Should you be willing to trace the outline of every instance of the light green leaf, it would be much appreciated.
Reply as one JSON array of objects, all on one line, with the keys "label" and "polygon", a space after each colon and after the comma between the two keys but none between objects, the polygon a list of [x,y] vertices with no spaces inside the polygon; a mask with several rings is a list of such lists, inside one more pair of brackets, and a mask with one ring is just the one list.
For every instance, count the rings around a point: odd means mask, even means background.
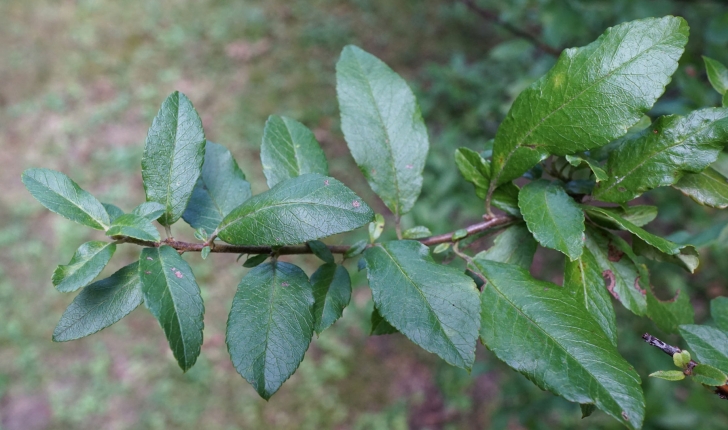
[{"label": "light green leaf", "polygon": [[563,156],[602,146],[626,133],[628,128],[638,122],[660,96],[675,70],[688,38],[688,26],[684,19],[676,17],[642,19],[625,23],[610,28],[594,42],[584,47],[565,50],[554,67],[543,77],[524,90],[515,101],[496,134],[493,152],[493,185],[499,185],[515,179],[550,154]]},{"label": "light green leaf", "polygon": [[711,315],[717,326],[723,331],[728,332],[728,297],[717,297],[711,301],[710,308],[711,306]]},{"label": "light green leaf", "polygon": [[670,370],[666,371],[658,371],[650,374],[649,377],[653,377],[665,380],[672,381],[676,381],[683,380],[685,376],[683,372],[678,370]]},{"label": "light green leaf", "polygon": [[715,60],[705,56],[703,56],[707,74],[709,81],[714,89],[720,94],[725,95],[728,89],[728,69],[721,63]]},{"label": "light green leaf", "polygon": [[374,215],[371,209],[353,192],[336,179],[315,174],[307,174],[280,182],[270,190],[249,199],[226,216],[220,225],[218,235],[223,241],[238,245],[284,245],[300,243],[356,229],[372,220]]},{"label": "light green leaf", "polygon": [[681,294],[679,290],[673,299],[666,301],[661,301],[651,293],[647,294],[646,298],[647,302],[647,316],[662,330],[667,333],[678,333],[678,326],[684,324],[693,324],[694,320],[694,311],[687,294]]},{"label": "light green leaf", "polygon": [[196,183],[200,175],[205,153],[205,137],[200,118],[189,99],[184,95],[175,90],[163,103],[148,132],[142,160],[142,175],[147,201],[158,202],[165,206],[166,213],[158,219],[161,224],[167,226],[177,221],[184,212]]},{"label": "light green leaf", "polygon": [[545,247],[558,250],[574,261],[581,255],[584,243],[584,215],[578,204],[559,186],[543,179],[529,183],[519,192],[519,207],[529,230],[540,244]]},{"label": "light green leaf", "polygon": [[126,266],[113,274],[108,278],[98,281],[86,287],[74,299],[62,316],[53,333],[53,342],[63,342],[81,338],[97,332],[117,322],[141,304],[143,300],[137,262]]},{"label": "light green leaf", "polygon": [[221,145],[208,141],[205,150],[205,161],[202,168],[202,173],[193,190],[190,201],[183,215],[184,220],[194,228],[202,228],[210,234],[218,227],[224,217],[251,197],[251,190],[250,185],[246,180],[244,174],[228,149]]},{"label": "light green leaf", "polygon": [[314,300],[313,313],[315,322],[314,327],[317,334],[319,334],[329,327],[342,316],[344,308],[348,305],[351,298],[351,283],[348,271],[343,266],[329,263],[319,267],[311,277],[310,281],[313,289]]},{"label": "light green leaf", "polygon": [[367,248],[368,244],[367,240],[359,240],[352,245],[344,254],[344,258],[351,258],[360,254]]},{"label": "light green leaf", "polygon": [[698,173],[714,162],[728,139],[728,108],[710,108],[695,111],[686,116],[671,115],[658,118],[653,125],[633,139],[624,142],[610,154],[607,167],[610,178],[596,186],[594,193],[595,198],[606,202],[624,203],[637,197],[643,193],[654,188],[675,184],[685,173]]},{"label": "light green leaf", "polygon": [[690,363],[691,359],[690,353],[684,350],[683,351],[677,352],[672,355],[675,366],[684,369],[686,369]]},{"label": "light green leaf", "polygon": [[112,222],[119,216],[123,215],[125,213],[118,206],[108,203],[102,203],[103,207],[105,208],[107,213],[109,216],[110,222]]},{"label": "light green leaf", "polygon": [[306,126],[290,118],[271,115],[268,119],[265,126],[261,148],[260,156],[267,182],[271,188],[281,181],[308,173],[318,173],[328,177],[328,165],[324,153],[314,135]]},{"label": "light green leaf", "polygon": [[514,265],[479,259],[474,261],[475,266],[488,280],[481,295],[482,323],[480,333],[483,343],[500,359],[540,387],[573,402],[593,404],[628,427],[634,429],[640,428],[644,417],[645,405],[639,377],[630,364],[621,357],[616,348],[587,310],[569,292],[555,284],[534,279],[526,270]]},{"label": "light green leaf", "polygon": [[532,235],[528,230],[525,224],[521,223],[510,226],[496,237],[493,245],[488,250],[480,252],[475,258],[513,264],[520,266],[527,270],[530,268],[537,248],[537,244]]},{"label": "light green leaf", "polygon": [[699,204],[716,208],[725,209],[728,205],[728,179],[720,173],[712,168],[708,167],[703,171],[699,173],[686,173],[673,187],[679,190],[684,194],[690,197]]},{"label": "light green leaf", "polygon": [[[637,226],[644,226],[655,219],[658,212],[656,206],[640,205],[635,206],[621,207],[600,207],[600,212],[592,212],[588,214],[590,219],[601,226],[614,230],[619,230],[623,229],[620,225],[613,220],[612,215],[618,216],[628,221]],[[606,212],[609,215],[602,215]]]},{"label": "light green leaf", "polygon": [[320,259],[327,263],[335,263],[334,257],[327,245],[322,242],[317,240],[313,240],[313,241],[306,242],[310,250]]},{"label": "light green leaf", "polygon": [[81,188],[65,174],[48,169],[40,168],[32,168],[24,171],[21,177],[23,183],[30,193],[44,206],[51,211],[77,223],[101,230],[105,230],[110,224],[109,216],[104,206],[93,196]]},{"label": "light green leaf", "polygon": [[[480,199],[485,199],[490,183],[490,164],[478,153],[468,148],[459,148],[455,153],[455,161],[463,177],[475,186],[476,194]],[[495,190],[492,199],[492,204],[496,207],[513,216],[520,216],[520,211],[518,207],[518,197],[519,189],[514,183],[507,183]]]},{"label": "light green leaf", "polygon": [[479,325],[478,294],[473,280],[458,270],[437,264],[430,255],[428,247],[416,241],[404,240],[385,243],[368,249],[363,253],[367,263],[368,278],[375,305],[381,314],[390,324],[416,344],[428,351],[436,354],[452,365],[467,369],[472,368]]},{"label": "light green leaf", "polygon": [[375,306],[371,315],[371,326],[370,335],[382,335],[393,334],[398,333],[397,329],[392,326],[383,318]]},{"label": "light green leaf", "polygon": [[594,257],[601,270],[607,290],[612,296],[623,304],[627,309],[640,316],[645,314],[647,310],[646,295],[646,290],[649,284],[649,277],[645,268],[635,263],[632,257],[633,254],[628,244],[621,238],[608,232],[588,227],[586,231],[586,247]]},{"label": "light green leaf", "polygon": [[350,150],[354,159],[372,188],[394,214],[398,217],[410,211],[420,193],[422,185],[422,175],[429,146],[427,131],[418,105],[414,95],[404,80],[384,63],[372,55],[353,45],[344,47],[336,67],[337,93],[341,114],[341,127]]},{"label": "light green leaf", "polygon": [[432,233],[427,227],[423,226],[415,226],[415,227],[408,229],[403,232],[403,239],[419,239],[427,237],[432,235]]},{"label": "light green leaf", "polygon": [[436,246],[433,250],[433,254],[439,254],[444,252],[450,249],[451,245],[450,241],[445,243],[441,243]]},{"label": "light green leaf", "polygon": [[204,314],[204,306],[200,291],[190,267],[174,248],[165,245],[158,248],[143,248],[139,264],[139,272],[145,305],[159,322],[164,331],[174,356],[182,370],[186,372],[194,365],[200,352],[203,340]]},{"label": "light green leaf", "polygon": [[576,300],[597,322],[613,345],[617,346],[617,336],[616,315],[599,265],[589,249],[585,248],[580,258],[574,261],[566,261],[564,273],[564,289],[573,295]]},{"label": "light green leaf", "polygon": [[693,368],[692,373],[693,378],[699,383],[710,386],[721,386],[728,383],[728,378],[724,372],[712,366],[705,364],[699,364]]},{"label": "light green leaf", "polygon": [[369,224],[368,228],[369,232],[370,243],[374,243],[381,235],[384,229],[385,223],[384,217],[380,214],[375,214],[375,220]]},{"label": "light green leaf", "polygon": [[161,203],[155,202],[144,202],[137,206],[131,213],[146,218],[151,221],[155,221],[164,214],[166,209]]},{"label": "light green leaf", "polygon": [[577,167],[583,163],[587,164],[594,174],[596,183],[609,179],[607,174],[597,161],[585,156],[566,155],[565,157],[568,162],[573,166]]},{"label": "light green leaf", "polygon": [[106,233],[107,236],[126,236],[142,240],[157,242],[161,240],[158,230],[153,226],[148,218],[131,213],[122,215],[116,218]]},{"label": "light green leaf", "polygon": [[63,292],[72,292],[86,286],[92,282],[104,268],[108,263],[114,254],[117,246],[112,242],[92,241],[82,244],[74,254],[68,265],[59,265],[55,270],[52,276],[52,282],[58,291]]},{"label": "light green leaf", "polygon": [[309,346],[313,334],[314,318],[312,311],[314,299],[308,278],[302,270],[294,265],[282,262],[271,262],[259,266],[250,271],[241,281],[235,294],[227,325],[226,341],[233,365],[241,376],[247,380],[265,400],[269,399],[296,370]]},{"label": "light green leaf", "polygon": [[201,258],[204,260],[208,257],[211,251],[211,250],[210,246],[204,246],[202,250],[201,251]]},{"label": "light green leaf", "polygon": [[693,354],[701,364],[707,364],[717,368],[724,373],[728,373],[728,332],[712,327],[703,325],[680,325],[679,332],[688,345]]}]

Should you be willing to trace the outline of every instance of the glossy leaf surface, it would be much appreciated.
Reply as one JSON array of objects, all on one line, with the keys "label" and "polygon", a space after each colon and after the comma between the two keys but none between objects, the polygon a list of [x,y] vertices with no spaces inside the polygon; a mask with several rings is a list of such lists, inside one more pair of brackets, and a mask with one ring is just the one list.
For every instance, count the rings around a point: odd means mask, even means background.
[{"label": "glossy leaf surface", "polygon": [[706,68],[707,75],[710,83],[717,92],[723,95],[728,91],[728,69],[721,63],[708,57],[703,56],[703,58]]},{"label": "glossy leaf surface", "polygon": [[158,242],[161,240],[158,230],[152,224],[149,218],[131,213],[118,216],[106,232],[106,236],[126,236],[142,240]]},{"label": "glossy leaf surface", "polygon": [[52,276],[52,282],[58,291],[63,292],[73,292],[91,283],[106,266],[114,254],[117,246],[112,242],[92,241],[82,244],[74,254],[68,265],[59,265],[55,270]]},{"label": "glossy leaf surface", "polygon": [[313,313],[314,317],[314,328],[317,334],[319,334],[329,327],[342,316],[344,308],[348,305],[351,298],[351,283],[348,271],[343,266],[330,263],[327,263],[319,267],[311,277],[310,281],[313,289],[314,301]]},{"label": "glossy leaf surface", "polygon": [[537,248],[537,244],[532,235],[528,230],[525,224],[521,223],[510,226],[497,236],[492,246],[488,249],[476,255],[476,258],[514,264],[528,270],[531,266]]},{"label": "glossy leaf surface", "polygon": [[725,209],[728,205],[728,179],[720,173],[709,167],[699,173],[686,173],[673,187],[679,190],[684,194],[690,197],[699,204],[716,208]]}]

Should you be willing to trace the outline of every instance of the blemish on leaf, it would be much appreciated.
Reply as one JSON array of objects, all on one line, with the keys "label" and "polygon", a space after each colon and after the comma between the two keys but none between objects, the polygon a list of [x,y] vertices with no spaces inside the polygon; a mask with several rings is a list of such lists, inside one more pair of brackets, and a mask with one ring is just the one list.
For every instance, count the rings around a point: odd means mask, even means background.
[{"label": "blemish on leaf", "polygon": [[616,285],[614,273],[610,270],[606,270],[601,274],[605,281],[605,285],[609,292],[614,298],[618,300],[620,299],[619,294],[615,290],[615,285]]},{"label": "blemish on leaf", "polygon": [[646,290],[645,290],[641,288],[639,283],[640,279],[639,275],[635,280],[634,285],[637,290],[644,296],[646,296]]},{"label": "blemish on leaf", "polygon": [[608,260],[614,262],[619,262],[625,253],[620,250],[610,241],[608,245]]},{"label": "blemish on leaf", "polygon": [[656,130],[653,130],[654,135],[655,134],[658,134],[659,133],[658,130],[654,129]]},{"label": "blemish on leaf", "polygon": [[151,271],[145,271],[145,274],[149,275],[150,273],[151,275]]},{"label": "blemish on leaf", "polygon": [[354,202],[352,203],[355,208],[356,208],[360,207],[360,203],[359,202],[355,200],[356,201],[352,201]]},{"label": "blemish on leaf", "polygon": [[413,165],[409,164],[405,166],[407,169],[413,169]]},{"label": "blemish on leaf", "polygon": [[327,186],[329,185],[329,180],[327,179],[325,180],[324,181],[324,185]]},{"label": "blemish on leaf", "polygon": [[182,277],[183,279],[183,274],[179,271],[175,271],[174,273],[176,277],[181,279]]},{"label": "blemish on leaf", "polygon": [[622,411],[621,414],[624,419],[628,421],[629,419],[629,418],[626,412],[624,411]]},{"label": "blemish on leaf", "polygon": [[281,285],[282,287],[286,287],[290,285],[290,284],[286,282],[282,282]]},{"label": "blemish on leaf", "polygon": [[154,258],[150,257],[145,258],[150,261],[153,261],[153,259]]}]

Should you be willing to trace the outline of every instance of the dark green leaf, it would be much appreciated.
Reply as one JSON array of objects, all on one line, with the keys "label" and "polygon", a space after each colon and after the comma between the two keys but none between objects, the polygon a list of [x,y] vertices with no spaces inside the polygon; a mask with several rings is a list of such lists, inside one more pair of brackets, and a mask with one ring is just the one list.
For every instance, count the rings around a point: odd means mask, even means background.
[{"label": "dark green leaf", "polygon": [[131,213],[122,215],[116,218],[106,233],[107,236],[126,236],[142,240],[158,242],[162,239],[161,238],[158,231],[148,218]]},{"label": "dark green leaf", "polygon": [[117,322],[141,304],[143,300],[137,262],[126,266],[107,278],[96,282],[84,288],[68,307],[61,318],[53,333],[53,340],[57,342],[68,341],[81,338],[97,332]]},{"label": "dark green leaf", "polygon": [[602,275],[602,271],[592,253],[585,248],[580,258],[572,262],[566,261],[564,273],[564,288],[573,295],[576,300],[597,322],[613,345],[617,346],[617,336],[616,315],[610,299],[609,293],[605,285],[605,280]]},{"label": "dark green leaf", "polygon": [[351,258],[360,254],[367,248],[368,242],[365,240],[361,240],[354,243],[344,254],[344,258]]},{"label": "dark green leaf", "polygon": [[257,254],[259,255],[254,255],[246,259],[247,260],[243,263],[243,267],[249,268],[253,268],[259,265],[269,258],[271,256],[267,254]]},{"label": "dark green leaf", "polygon": [[728,207],[728,179],[720,173],[709,167],[701,172],[696,174],[690,173],[685,174],[673,187],[679,190],[684,194],[690,197],[698,203],[707,206],[723,209]]},{"label": "dark green leaf", "polygon": [[583,163],[587,164],[594,174],[596,182],[604,181],[608,179],[608,175],[607,174],[597,161],[587,157],[567,155],[565,157],[568,162],[573,166],[577,167]]},{"label": "dark green leaf", "polygon": [[683,372],[678,370],[670,370],[666,371],[658,371],[650,374],[649,377],[653,377],[665,380],[672,381],[676,381],[683,380],[685,376]]},{"label": "dark green leaf", "polygon": [[636,123],[664,91],[665,86],[671,79],[688,38],[688,26],[684,19],[676,17],[640,19],[618,25],[609,29],[594,42],[584,47],[565,50],[554,67],[543,77],[524,90],[515,101],[496,134],[493,155],[493,180],[496,186],[513,180],[550,154],[561,155],[571,154],[602,146],[626,133],[628,128]]},{"label": "dark green leaf", "polygon": [[415,226],[415,227],[408,229],[403,232],[403,239],[419,239],[427,237],[432,235],[431,231],[427,227],[423,226]]},{"label": "dark green leaf", "polygon": [[224,217],[251,197],[251,190],[250,185],[246,180],[244,174],[228,149],[221,145],[208,141],[205,150],[205,161],[202,168],[202,173],[193,190],[191,199],[183,215],[184,220],[194,228],[203,228],[210,234],[218,227]]},{"label": "dark green leaf", "polygon": [[301,269],[291,264],[280,262],[271,262],[254,268],[241,280],[234,298],[227,325],[226,341],[233,365],[236,369],[256,390],[263,399],[269,399],[296,370],[309,346],[313,332],[314,320],[312,309],[314,299],[308,277]]},{"label": "dark green leaf", "polygon": [[725,95],[728,89],[728,69],[721,63],[715,60],[705,56],[703,56],[709,81],[714,89],[720,94]]},{"label": "dark green leaf", "polygon": [[371,326],[370,335],[382,335],[393,334],[398,333],[397,329],[392,326],[384,319],[375,307],[371,315]]},{"label": "dark green leaf", "polygon": [[661,301],[651,293],[646,295],[647,303],[647,316],[654,321],[657,326],[666,333],[678,334],[678,326],[684,324],[693,324],[694,320],[694,311],[687,294],[681,294],[679,290],[673,299],[666,301]]},{"label": "dark green leaf", "polygon": [[623,229],[620,225],[613,220],[612,215],[618,216],[629,221],[636,226],[644,226],[656,218],[657,214],[657,206],[638,205],[637,206],[619,207],[600,207],[600,212],[593,212],[589,213],[589,218],[593,221],[601,226],[614,230],[619,230]]},{"label": "dark green leaf", "polygon": [[559,186],[544,180],[538,180],[528,184],[519,192],[519,206],[527,226],[535,238],[542,246],[560,251],[572,260],[578,259],[582,252],[584,241],[584,215],[578,204]]},{"label": "dark green leaf", "polygon": [[132,212],[134,214],[138,216],[145,217],[151,221],[155,221],[165,213],[165,207],[161,203],[155,202],[144,202],[137,206]]},{"label": "dark green leaf", "polygon": [[667,262],[679,266],[693,274],[699,265],[699,254],[693,245],[683,245],[678,254],[673,255],[666,253],[642,240],[637,236],[633,234],[632,246],[636,255],[642,256],[654,261]]},{"label": "dark green leaf", "polygon": [[322,242],[317,240],[307,242],[308,247],[318,258],[327,263],[335,263],[334,257],[327,245]]},{"label": "dark green leaf", "polygon": [[101,230],[107,229],[110,224],[109,216],[104,206],[93,196],[81,188],[65,174],[48,169],[32,168],[24,171],[21,178],[26,188],[41,204],[51,211],[77,223]]},{"label": "dark green leaf", "polygon": [[437,264],[430,255],[428,247],[416,241],[403,240],[386,243],[367,249],[364,254],[367,264],[369,285],[372,291],[375,306],[387,321],[416,344],[438,355],[450,364],[470,370],[473,363],[479,324],[478,297],[477,290],[472,279],[456,269]]},{"label": "dark green leaf", "polygon": [[711,301],[711,315],[717,326],[723,331],[728,332],[728,297],[717,297]]},{"label": "dark green leaf", "polygon": [[591,252],[600,268],[607,289],[615,299],[619,300],[625,307],[637,315],[644,315],[647,309],[646,298],[646,288],[649,284],[646,270],[634,262],[631,249],[625,241],[616,235],[589,227],[586,231],[586,248]]},{"label": "dark green leaf", "polygon": [[119,216],[123,215],[125,213],[118,206],[108,203],[102,203],[103,207],[105,208],[107,213],[109,216],[110,222],[112,222]]},{"label": "dark green leaf", "polygon": [[728,332],[720,330],[716,328],[702,325],[680,325],[679,332],[688,345],[690,350],[701,364],[707,364],[717,368],[724,373],[728,373]]},{"label": "dark green leaf", "polygon": [[200,175],[205,153],[205,137],[200,118],[189,99],[184,95],[175,90],[163,103],[148,132],[142,160],[142,174],[147,200],[160,203],[165,206],[165,214],[158,219],[161,224],[167,226],[177,221],[184,212],[196,183]]},{"label": "dark green leaf", "polygon": [[704,364],[699,364],[693,368],[692,373],[693,378],[699,383],[710,386],[721,386],[728,383],[728,376],[720,370],[712,366]]},{"label": "dark green leaf", "polygon": [[182,370],[186,372],[195,364],[203,342],[204,306],[200,291],[190,267],[174,248],[165,245],[158,248],[144,248],[140,257],[139,272],[145,304],[159,322],[165,333],[174,356]]},{"label": "dark green leaf", "polygon": [[290,118],[271,115],[268,119],[265,126],[261,148],[260,156],[267,182],[271,188],[281,181],[308,173],[318,173],[328,177],[328,165],[324,153],[312,132],[304,125]]},{"label": "dark green leaf", "polygon": [[479,259],[475,259],[475,266],[488,280],[481,295],[482,313],[481,340],[495,355],[543,389],[548,390],[573,402],[593,404],[631,429],[641,428],[645,406],[639,377],[630,364],[621,357],[616,348],[587,310],[575,300],[574,296],[559,286],[532,278],[528,272],[518,266]]},{"label": "dark green leaf", "polygon": [[489,249],[478,254],[475,258],[480,258],[485,260],[489,260],[518,265],[528,270],[531,266],[537,247],[537,243],[523,222],[511,226],[506,229],[496,237],[493,245]]},{"label": "dark green leaf", "polygon": [[52,276],[52,282],[58,291],[63,292],[73,292],[91,283],[98,275],[108,263],[114,254],[117,246],[112,242],[92,241],[82,244],[74,254],[68,265],[59,265],[55,270]]},{"label": "dark green leaf", "polygon": [[596,409],[596,405],[592,404],[580,404],[580,406],[582,414],[582,419],[587,417],[591,415]]},{"label": "dark green leaf", "polygon": [[314,301],[313,313],[315,322],[314,327],[317,334],[319,334],[331,325],[342,316],[344,308],[348,305],[351,298],[351,284],[348,272],[343,266],[329,263],[323,265],[312,275],[310,281],[313,289]]},{"label": "dark green leaf", "polygon": [[[476,190],[476,194],[480,199],[485,199],[490,182],[490,164],[478,153],[468,148],[459,148],[455,154],[455,161],[463,177],[474,185]],[[518,197],[519,189],[514,183],[508,183],[496,189],[492,198],[492,202],[494,206],[513,216],[520,216],[520,211],[518,207]]]},{"label": "dark green leaf", "polygon": [[423,179],[422,175],[429,146],[427,131],[414,94],[403,79],[379,59],[355,46],[349,45],[344,48],[336,65],[337,93],[341,114],[341,125],[346,141],[354,159],[372,188],[394,214],[400,216],[410,211],[420,193]]},{"label": "dark green leaf", "polygon": [[364,258],[360,258],[357,262],[357,271],[359,271],[359,272],[365,269],[366,269],[366,261]]},{"label": "dark green leaf", "polygon": [[336,179],[315,174],[307,174],[281,182],[270,190],[249,199],[226,216],[220,225],[218,236],[226,242],[238,245],[283,245],[300,243],[355,229],[371,221],[374,215],[371,209],[353,192]]},{"label": "dark green leaf", "polygon": [[607,166],[610,179],[600,183],[595,190],[594,195],[598,200],[620,203],[625,203],[654,188],[675,184],[685,173],[698,173],[714,162],[728,139],[728,108],[710,108],[695,111],[685,117],[673,115],[658,118],[652,126],[633,139],[624,142],[610,154]]}]

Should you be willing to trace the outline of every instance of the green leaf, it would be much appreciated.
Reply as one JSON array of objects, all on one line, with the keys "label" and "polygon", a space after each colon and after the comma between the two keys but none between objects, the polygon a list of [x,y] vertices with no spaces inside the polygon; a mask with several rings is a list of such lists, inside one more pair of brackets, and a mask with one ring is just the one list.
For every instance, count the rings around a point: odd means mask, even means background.
[{"label": "green leaf", "polygon": [[451,245],[450,241],[445,243],[441,243],[436,246],[433,251],[434,254],[439,254],[444,252],[450,249]]},{"label": "green leaf", "polygon": [[728,107],[728,91],[727,93],[723,95],[722,100],[722,106],[724,107]]},{"label": "green leaf", "polygon": [[142,240],[157,242],[161,240],[158,230],[153,226],[148,218],[131,213],[122,215],[116,218],[106,233],[107,236],[126,236]]},{"label": "green leaf", "polygon": [[728,332],[728,297],[717,297],[711,301],[710,308],[711,306],[711,315],[717,326],[723,331]]},{"label": "green leaf", "polygon": [[336,179],[315,174],[308,174],[283,181],[268,191],[251,198],[235,209],[225,217],[220,225],[218,235],[223,241],[237,245],[284,245],[300,243],[356,229],[372,220],[374,215],[371,209],[353,192]]},{"label": "green leaf", "polygon": [[672,355],[675,366],[679,368],[686,369],[691,361],[691,357],[688,351],[682,350],[684,351],[677,352]]},{"label": "green leaf", "polygon": [[202,241],[207,241],[208,237],[209,237],[207,231],[203,228],[199,228],[195,230],[194,235],[195,239]]},{"label": "green leaf", "polygon": [[647,312],[646,293],[646,288],[649,284],[647,271],[633,261],[631,248],[623,239],[611,233],[588,227],[586,231],[586,247],[594,257],[601,271],[607,289],[613,297],[619,301],[628,309],[637,315],[642,316]]},{"label": "green leaf", "polygon": [[201,258],[204,260],[208,257],[211,251],[211,250],[210,246],[204,246],[202,250],[201,251]]},{"label": "green leaf", "polygon": [[398,217],[410,211],[420,193],[423,179],[422,175],[429,146],[427,131],[418,105],[414,95],[404,80],[384,63],[372,55],[353,45],[344,47],[336,67],[337,93],[341,114],[341,125],[346,141],[354,159],[372,188],[390,210]]},{"label": "green leaf", "polygon": [[374,243],[381,235],[384,229],[385,223],[384,217],[380,214],[375,214],[375,220],[369,224],[368,228],[369,232],[370,243]]},{"label": "green leaf", "polygon": [[593,173],[594,173],[596,182],[606,181],[608,177],[607,173],[603,169],[596,160],[594,160],[588,157],[566,155],[565,158],[571,165],[576,167],[582,164],[582,163],[586,163]]},{"label": "green leaf", "polygon": [[673,299],[666,301],[661,301],[652,294],[647,294],[646,298],[647,302],[647,316],[662,330],[667,333],[678,333],[678,326],[684,324],[693,324],[694,320],[694,309],[690,303],[688,295],[684,293],[681,295],[679,290]]},{"label": "green leaf", "polygon": [[712,168],[708,167],[704,171],[695,174],[691,173],[685,174],[673,187],[679,190],[684,194],[690,197],[698,203],[706,206],[723,209],[728,208],[728,179],[720,173]]},{"label": "green leaf", "polygon": [[53,342],[63,342],[81,338],[97,332],[117,322],[141,304],[143,300],[138,268],[138,261],[126,266],[105,279],[93,283],[82,290],[74,299],[62,316],[53,333]]},{"label": "green leaf", "polygon": [[580,258],[574,261],[565,263],[564,278],[564,289],[573,295],[576,300],[596,321],[612,344],[617,346],[617,336],[616,315],[608,291],[605,287],[605,281],[602,275],[602,271],[590,250],[585,248]]},{"label": "green leaf", "polygon": [[52,276],[52,282],[58,291],[63,292],[72,292],[86,286],[92,282],[104,268],[108,263],[114,254],[117,246],[112,242],[92,241],[82,244],[74,254],[68,265],[59,265],[55,270]]},{"label": "green leaf", "polygon": [[580,408],[582,413],[582,419],[587,417],[591,415],[596,409],[596,405],[592,404],[580,404]]},{"label": "green leaf", "polygon": [[716,328],[702,325],[680,325],[679,332],[688,345],[693,354],[701,364],[707,364],[716,367],[724,373],[728,373],[728,332],[720,330]]},{"label": "green leaf", "polygon": [[40,168],[32,168],[24,171],[21,177],[23,183],[30,193],[44,206],[51,211],[77,223],[101,230],[106,230],[110,223],[109,216],[104,206],[93,196],[81,188],[65,174],[48,169]]},{"label": "green leaf", "polygon": [[438,264],[431,257],[428,247],[416,241],[403,240],[386,243],[367,249],[364,254],[367,264],[368,278],[375,305],[383,317],[400,332],[422,348],[439,356],[452,365],[467,369],[472,368],[479,325],[478,292],[472,279],[456,269]]},{"label": "green leaf", "polygon": [[493,185],[499,185],[515,179],[550,154],[563,156],[602,146],[626,133],[628,128],[637,123],[664,91],[665,86],[671,79],[688,38],[688,26],[684,19],[676,17],[642,19],[621,24],[609,29],[594,42],[584,47],[565,50],[554,67],[543,77],[531,85],[518,96],[496,134],[493,152]]},{"label": "green leaf", "polygon": [[108,203],[102,203],[102,204],[106,211],[109,216],[110,222],[112,222],[119,216],[123,215],[125,213],[118,206]]},{"label": "green leaf", "polygon": [[328,177],[328,165],[324,153],[314,135],[306,126],[290,118],[271,115],[268,119],[265,126],[261,148],[260,156],[268,186],[272,188],[279,182],[308,173],[318,173]]},{"label": "green leaf", "polygon": [[206,142],[201,120],[190,101],[185,95],[175,90],[163,103],[148,132],[142,160],[142,175],[147,201],[158,202],[165,206],[165,214],[158,219],[161,224],[167,226],[177,221],[184,212],[200,174],[204,159]]},{"label": "green leaf", "polygon": [[581,255],[584,243],[584,215],[578,204],[559,186],[543,179],[529,183],[519,192],[519,207],[529,230],[540,244],[545,247],[558,250],[574,261]]},{"label": "green leaf", "polygon": [[313,240],[313,241],[306,242],[310,250],[320,259],[327,263],[335,263],[334,257],[327,245],[322,242],[317,240]]},{"label": "green leaf", "polygon": [[683,380],[685,376],[683,372],[678,370],[670,370],[666,371],[658,371],[650,374],[649,377],[653,377],[665,380],[672,381],[676,381]]},{"label": "green leaf", "polygon": [[371,315],[371,326],[370,335],[382,335],[393,334],[398,333],[397,329],[392,326],[383,318],[379,312],[375,307]]},{"label": "green leaf", "polygon": [[636,205],[638,206],[618,207],[600,207],[600,212],[593,212],[589,213],[589,219],[606,228],[614,230],[619,230],[623,229],[620,224],[614,221],[613,215],[619,216],[637,226],[643,226],[654,220],[657,215],[657,207],[645,205]]},{"label": "green leaf", "polygon": [[161,203],[155,202],[144,202],[137,206],[132,212],[132,214],[146,218],[151,221],[155,221],[164,214],[166,209]]},{"label": "green leaf", "polygon": [[423,226],[415,226],[415,227],[408,229],[403,232],[403,239],[421,239],[432,235],[432,233],[427,227]]},{"label": "green leaf", "polygon": [[645,404],[639,377],[630,364],[621,357],[616,348],[587,310],[568,291],[554,284],[534,279],[526,270],[514,265],[478,259],[473,263],[488,281],[481,295],[482,323],[480,334],[483,343],[500,359],[540,387],[573,402],[593,404],[631,429],[640,429],[644,416]]},{"label": "green leaf", "polygon": [[311,277],[310,281],[313,289],[314,300],[313,313],[315,322],[314,327],[317,334],[319,334],[329,327],[342,316],[344,308],[348,305],[351,298],[351,282],[348,272],[343,266],[330,263],[326,263],[318,268]]},{"label": "green leaf", "polygon": [[596,214],[609,218],[621,229],[631,232],[635,237],[633,244],[635,253],[657,261],[664,261],[676,264],[684,268],[692,273],[699,264],[698,254],[695,248],[691,245],[685,245],[677,244],[648,232],[616,214],[615,211],[605,210],[603,208],[594,206],[584,206],[584,208],[590,216]]},{"label": "green leaf", "polygon": [[474,257],[476,258],[514,264],[528,270],[531,266],[538,245],[524,223],[520,223],[511,226],[506,229],[496,237],[493,245],[487,250],[481,252]]},{"label": "green leaf", "polygon": [[721,95],[725,95],[728,89],[728,69],[721,63],[704,55],[703,58],[706,68],[706,70],[709,81],[714,89]]},{"label": "green leaf", "polygon": [[[486,198],[490,182],[490,164],[478,153],[468,148],[459,148],[455,153],[455,161],[463,177],[475,186],[477,196],[482,199]],[[520,211],[518,207],[518,197],[519,189],[514,183],[507,183],[502,186],[497,188],[493,194],[492,200],[492,204],[496,207],[513,216],[520,216]]]},{"label": "green leaf", "polygon": [[139,264],[139,272],[145,304],[159,322],[165,333],[174,356],[182,370],[186,372],[194,365],[200,352],[203,340],[204,314],[204,306],[200,291],[190,267],[174,248],[165,245],[158,248],[143,248]]},{"label": "green leaf", "polygon": [[352,245],[344,254],[344,258],[351,258],[360,254],[367,248],[368,244],[367,240],[359,240]]},{"label": "green leaf", "polygon": [[183,215],[184,220],[194,228],[202,228],[210,234],[218,227],[224,217],[251,197],[251,190],[250,185],[246,180],[244,174],[228,149],[221,145],[207,141],[205,152],[205,161],[202,168],[202,173],[196,184],[186,210]]},{"label": "green leaf", "polygon": [[710,386],[721,386],[728,383],[728,376],[720,370],[712,366],[704,364],[699,364],[693,368],[692,373],[693,378],[699,383]]},{"label": "green leaf", "polygon": [[637,197],[643,193],[654,188],[675,184],[685,173],[698,173],[714,162],[728,139],[728,108],[710,108],[695,111],[684,117],[676,115],[664,116],[657,119],[652,126],[633,139],[624,142],[610,154],[607,167],[610,178],[606,181],[602,182],[595,188],[594,197],[606,202],[624,203]]},{"label": "green leaf", "polygon": [[241,376],[247,380],[265,400],[269,399],[296,370],[309,346],[313,332],[314,320],[312,309],[314,299],[308,277],[301,269],[291,264],[280,262],[271,262],[254,268],[241,280],[234,297],[227,325],[226,341],[233,365]]},{"label": "green leaf", "polygon": [[254,255],[246,259],[247,260],[243,263],[243,267],[249,268],[253,268],[256,267],[262,263],[270,257],[270,255],[266,254],[257,254],[259,255]]}]

